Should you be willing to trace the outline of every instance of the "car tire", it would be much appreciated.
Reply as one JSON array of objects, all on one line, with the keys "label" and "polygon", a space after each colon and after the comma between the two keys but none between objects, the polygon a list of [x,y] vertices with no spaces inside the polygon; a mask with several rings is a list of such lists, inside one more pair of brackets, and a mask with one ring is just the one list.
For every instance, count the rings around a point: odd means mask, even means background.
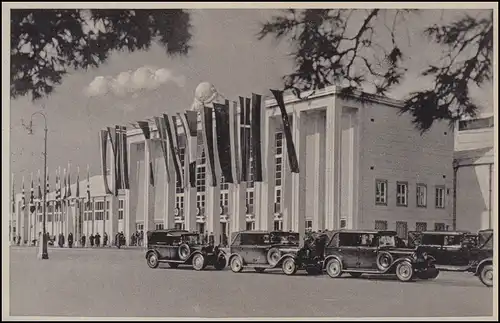
[{"label": "car tire", "polygon": [[342,273],[342,266],[341,262],[337,259],[333,258],[328,261],[326,265],[326,271],[328,275],[332,278],[337,278],[341,277]]},{"label": "car tire", "polygon": [[190,247],[186,244],[181,244],[179,247],[178,251],[178,255],[180,260],[185,261],[189,258],[191,252]]},{"label": "car tire", "polygon": [[393,262],[393,258],[391,254],[385,251],[382,251],[377,255],[376,262],[378,269],[382,271],[386,271],[391,266]]},{"label": "car tire", "polygon": [[147,257],[147,263],[149,267],[154,269],[158,267],[159,265],[159,260],[157,254],[154,252],[150,252]]},{"label": "car tire", "polygon": [[293,275],[295,274],[297,270],[297,266],[294,259],[290,257],[284,260],[282,264],[282,268],[283,272],[287,275]]},{"label": "car tire", "polygon": [[351,272],[348,274],[354,278],[360,278],[362,275],[362,273],[356,272]]},{"label": "car tire", "polygon": [[274,266],[276,265],[281,257],[281,251],[277,248],[272,248],[268,251],[267,256],[267,261],[269,265]]},{"label": "car tire", "polygon": [[486,286],[488,287],[492,287],[493,285],[493,266],[490,264],[486,265],[484,265],[481,269],[479,273],[479,278],[482,283]]},{"label": "car tire", "polygon": [[193,268],[197,271],[200,271],[204,269],[206,265],[205,262],[205,258],[202,254],[198,253],[193,256],[192,261]]},{"label": "car tire", "polygon": [[238,273],[242,271],[243,269],[243,264],[241,258],[237,256],[231,258],[230,267],[233,272]]},{"label": "car tire", "polygon": [[174,269],[178,268],[179,264],[177,263],[168,263],[169,267],[173,269]]},{"label": "car tire", "polygon": [[223,270],[226,266],[226,258],[223,256],[221,256],[217,258],[214,264],[214,268],[217,270]]},{"label": "car tire", "polygon": [[411,263],[407,261],[402,261],[397,265],[396,270],[396,275],[399,281],[406,282],[412,281],[412,280],[414,276],[413,267]]},{"label": "car tire", "polygon": [[258,273],[263,273],[265,270],[265,268],[263,268],[255,267],[254,270]]}]

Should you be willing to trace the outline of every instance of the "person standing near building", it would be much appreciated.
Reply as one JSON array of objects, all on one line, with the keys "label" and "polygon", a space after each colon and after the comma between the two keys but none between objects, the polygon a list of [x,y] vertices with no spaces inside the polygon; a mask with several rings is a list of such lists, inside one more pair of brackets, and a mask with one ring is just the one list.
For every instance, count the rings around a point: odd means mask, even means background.
[{"label": "person standing near building", "polygon": [[108,236],[106,232],[104,232],[103,239],[103,247],[106,247],[108,242]]},{"label": "person standing near building", "polygon": [[86,241],[86,236],[83,234],[81,237],[81,246],[84,247],[85,247]]},{"label": "person standing near building", "polygon": [[100,234],[98,233],[96,233],[95,238],[94,237],[96,246],[97,247],[99,248],[100,246]]},{"label": "person standing near building", "polygon": [[73,234],[70,232],[68,235],[68,247],[71,248],[72,248],[73,244]]},{"label": "person standing near building", "polygon": [[90,237],[89,235],[89,240],[91,248],[95,247],[94,246],[94,235],[91,233]]}]

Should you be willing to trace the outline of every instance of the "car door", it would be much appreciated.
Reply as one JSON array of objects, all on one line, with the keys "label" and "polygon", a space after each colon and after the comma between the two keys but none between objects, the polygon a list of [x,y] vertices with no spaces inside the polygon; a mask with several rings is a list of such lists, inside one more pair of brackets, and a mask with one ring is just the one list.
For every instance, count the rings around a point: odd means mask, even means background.
[{"label": "car door", "polygon": [[328,254],[336,254],[342,257],[344,269],[354,268],[358,268],[359,247],[357,243],[358,238],[357,234],[353,233],[343,232],[339,232],[339,237],[338,246],[331,248],[327,248]]},{"label": "car door", "polygon": [[368,235],[370,240],[366,243],[359,246],[358,257],[358,264],[360,268],[367,269],[376,268],[376,261],[378,253],[379,248],[378,247],[378,236],[372,234]]},{"label": "car door", "polygon": [[245,263],[248,255],[246,255],[249,245],[250,242],[248,238],[248,234],[244,233],[239,233],[233,240],[231,244],[230,250],[231,254],[237,254],[242,258]]},{"label": "car door", "polygon": [[431,256],[435,258],[436,262],[435,261],[436,265],[442,265],[446,263],[446,261],[444,258],[443,248],[444,240],[444,235],[438,234],[427,233],[422,235],[421,243],[418,248],[420,252],[424,252]]},{"label": "car door", "polygon": [[462,247],[462,240],[463,242],[462,236],[454,235],[449,235],[451,236],[446,236],[444,245],[443,246],[443,262],[448,265],[453,266],[466,266],[468,263],[467,248]]}]

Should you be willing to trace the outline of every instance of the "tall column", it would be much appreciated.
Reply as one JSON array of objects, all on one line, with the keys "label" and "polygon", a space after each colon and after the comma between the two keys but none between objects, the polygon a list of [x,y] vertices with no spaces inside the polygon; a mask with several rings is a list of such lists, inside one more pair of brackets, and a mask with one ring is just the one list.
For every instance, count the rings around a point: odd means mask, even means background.
[{"label": "tall column", "polygon": [[231,232],[235,232],[242,231],[246,229],[246,197],[247,183],[243,182],[238,184],[230,184],[231,200]]},{"label": "tall column", "polygon": [[303,127],[305,122],[304,117],[300,111],[294,111],[294,122],[292,128],[292,133],[299,164],[299,173],[291,173],[292,189],[292,209],[293,227],[300,235],[300,243],[303,243],[305,235],[305,202],[306,192],[305,185],[306,181],[305,160],[305,139]]},{"label": "tall column", "polygon": [[92,219],[91,224],[91,232],[94,236],[96,232],[95,223],[95,197],[92,197],[91,201],[91,215]]},{"label": "tall column", "polygon": [[[144,161],[145,159],[144,194],[144,246],[147,246],[147,232],[154,229],[155,198],[155,186],[150,184],[150,162],[154,163],[154,161],[156,154],[156,145],[154,141],[151,141],[151,145],[145,145],[145,154]],[[153,159],[153,161],[150,160],[150,155],[148,149],[151,149],[151,156]],[[158,182],[153,184],[158,185]]]},{"label": "tall column", "polygon": [[[185,228],[187,230],[196,230],[197,203],[197,189],[195,186],[194,188],[190,187],[189,183],[185,183],[184,194],[184,208],[183,212]],[[189,153],[186,143],[186,147],[184,156],[184,173],[189,172]],[[197,156],[201,156],[202,153],[199,148],[200,148],[199,140],[197,139],[196,143],[197,145]],[[198,160],[197,158],[195,169],[195,176],[198,176]],[[208,169],[208,164],[205,168]],[[205,183],[206,181],[207,175],[205,178]],[[187,138],[185,141],[187,142]]]},{"label": "tall column", "polygon": [[174,228],[175,224],[174,223],[175,218],[174,211],[175,207],[176,185],[176,176],[173,159],[171,152],[167,142],[167,157],[168,165],[167,163],[168,173],[165,168],[165,178],[169,180],[164,180],[164,188],[165,192],[164,197],[164,211],[163,218],[164,228],[167,229]]},{"label": "tall column", "polygon": [[205,212],[207,223],[209,233],[213,233],[214,237],[215,245],[219,244],[220,242],[221,227],[220,222],[220,183],[217,183],[214,187],[210,186],[206,186],[206,203]]},{"label": "tall column", "polygon": [[265,117],[264,123],[263,150],[264,159],[263,166],[263,182],[261,185],[261,192],[260,207],[259,207],[261,215],[260,220],[260,228],[264,230],[274,230],[275,196],[275,142],[276,122],[274,118],[267,113],[264,113]]},{"label": "tall column", "polygon": [[325,177],[326,186],[325,199],[325,216],[326,214],[325,225],[328,230],[339,228],[339,220],[340,192],[339,188],[340,176],[340,126],[340,110],[336,106],[336,97],[333,97],[331,106],[328,106],[326,112],[326,137],[325,150],[326,154],[325,159],[326,166]]},{"label": "tall column", "polygon": [[[138,145],[144,145],[144,142],[140,143],[133,143],[129,142],[129,152],[130,182],[130,189],[125,191],[124,204],[124,218],[123,222],[124,232],[128,242],[130,243],[131,234],[136,231],[137,212],[139,188],[139,185],[143,185],[143,179],[138,178],[139,158],[139,152]],[[118,205],[119,201],[117,197],[114,201],[113,210],[116,211],[116,218],[118,215]],[[110,238],[114,240],[116,233],[118,229],[118,225],[117,225],[111,229],[114,234]],[[147,168],[145,168],[145,174],[147,174]]]}]

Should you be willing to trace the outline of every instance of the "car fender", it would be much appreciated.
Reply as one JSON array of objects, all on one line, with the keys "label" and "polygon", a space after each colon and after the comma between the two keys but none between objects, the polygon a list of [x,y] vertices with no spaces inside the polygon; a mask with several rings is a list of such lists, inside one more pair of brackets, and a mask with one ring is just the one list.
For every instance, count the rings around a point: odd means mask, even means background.
[{"label": "car fender", "polygon": [[160,256],[157,250],[151,249],[147,251],[145,257],[147,259],[149,255],[149,254],[154,253],[157,255],[157,256],[159,260]]},{"label": "car fender", "polygon": [[226,258],[227,260],[227,264],[230,265],[233,258],[237,257],[240,258],[241,263],[244,265],[245,265],[243,258],[237,253],[232,253],[228,258]]},{"label": "car fender", "polygon": [[484,259],[477,265],[476,270],[474,275],[479,275],[481,270],[483,266],[494,263],[493,262],[492,256],[488,258]]},{"label": "car fender", "polygon": [[194,256],[198,254],[200,254],[204,256],[205,258],[206,256],[206,255],[203,251],[199,250],[195,250],[195,252],[194,250],[186,260],[185,263],[191,262]]},{"label": "car fender", "polygon": [[274,266],[271,267],[274,268],[281,266],[286,259],[291,258],[295,261],[296,261],[296,256],[293,254],[286,254],[281,257],[280,258]]},{"label": "car fender", "polygon": [[385,273],[390,271],[396,267],[399,264],[406,261],[410,263],[412,265],[412,269],[414,265],[414,260],[409,257],[402,257],[400,258],[395,259],[392,263],[385,271],[384,271],[380,273]]},{"label": "car fender", "polygon": [[322,267],[324,268],[322,269],[326,269],[326,265],[329,261],[329,260],[333,259],[337,259],[341,264],[342,268],[344,267],[343,260],[341,256],[337,255],[329,255],[324,259]]}]

